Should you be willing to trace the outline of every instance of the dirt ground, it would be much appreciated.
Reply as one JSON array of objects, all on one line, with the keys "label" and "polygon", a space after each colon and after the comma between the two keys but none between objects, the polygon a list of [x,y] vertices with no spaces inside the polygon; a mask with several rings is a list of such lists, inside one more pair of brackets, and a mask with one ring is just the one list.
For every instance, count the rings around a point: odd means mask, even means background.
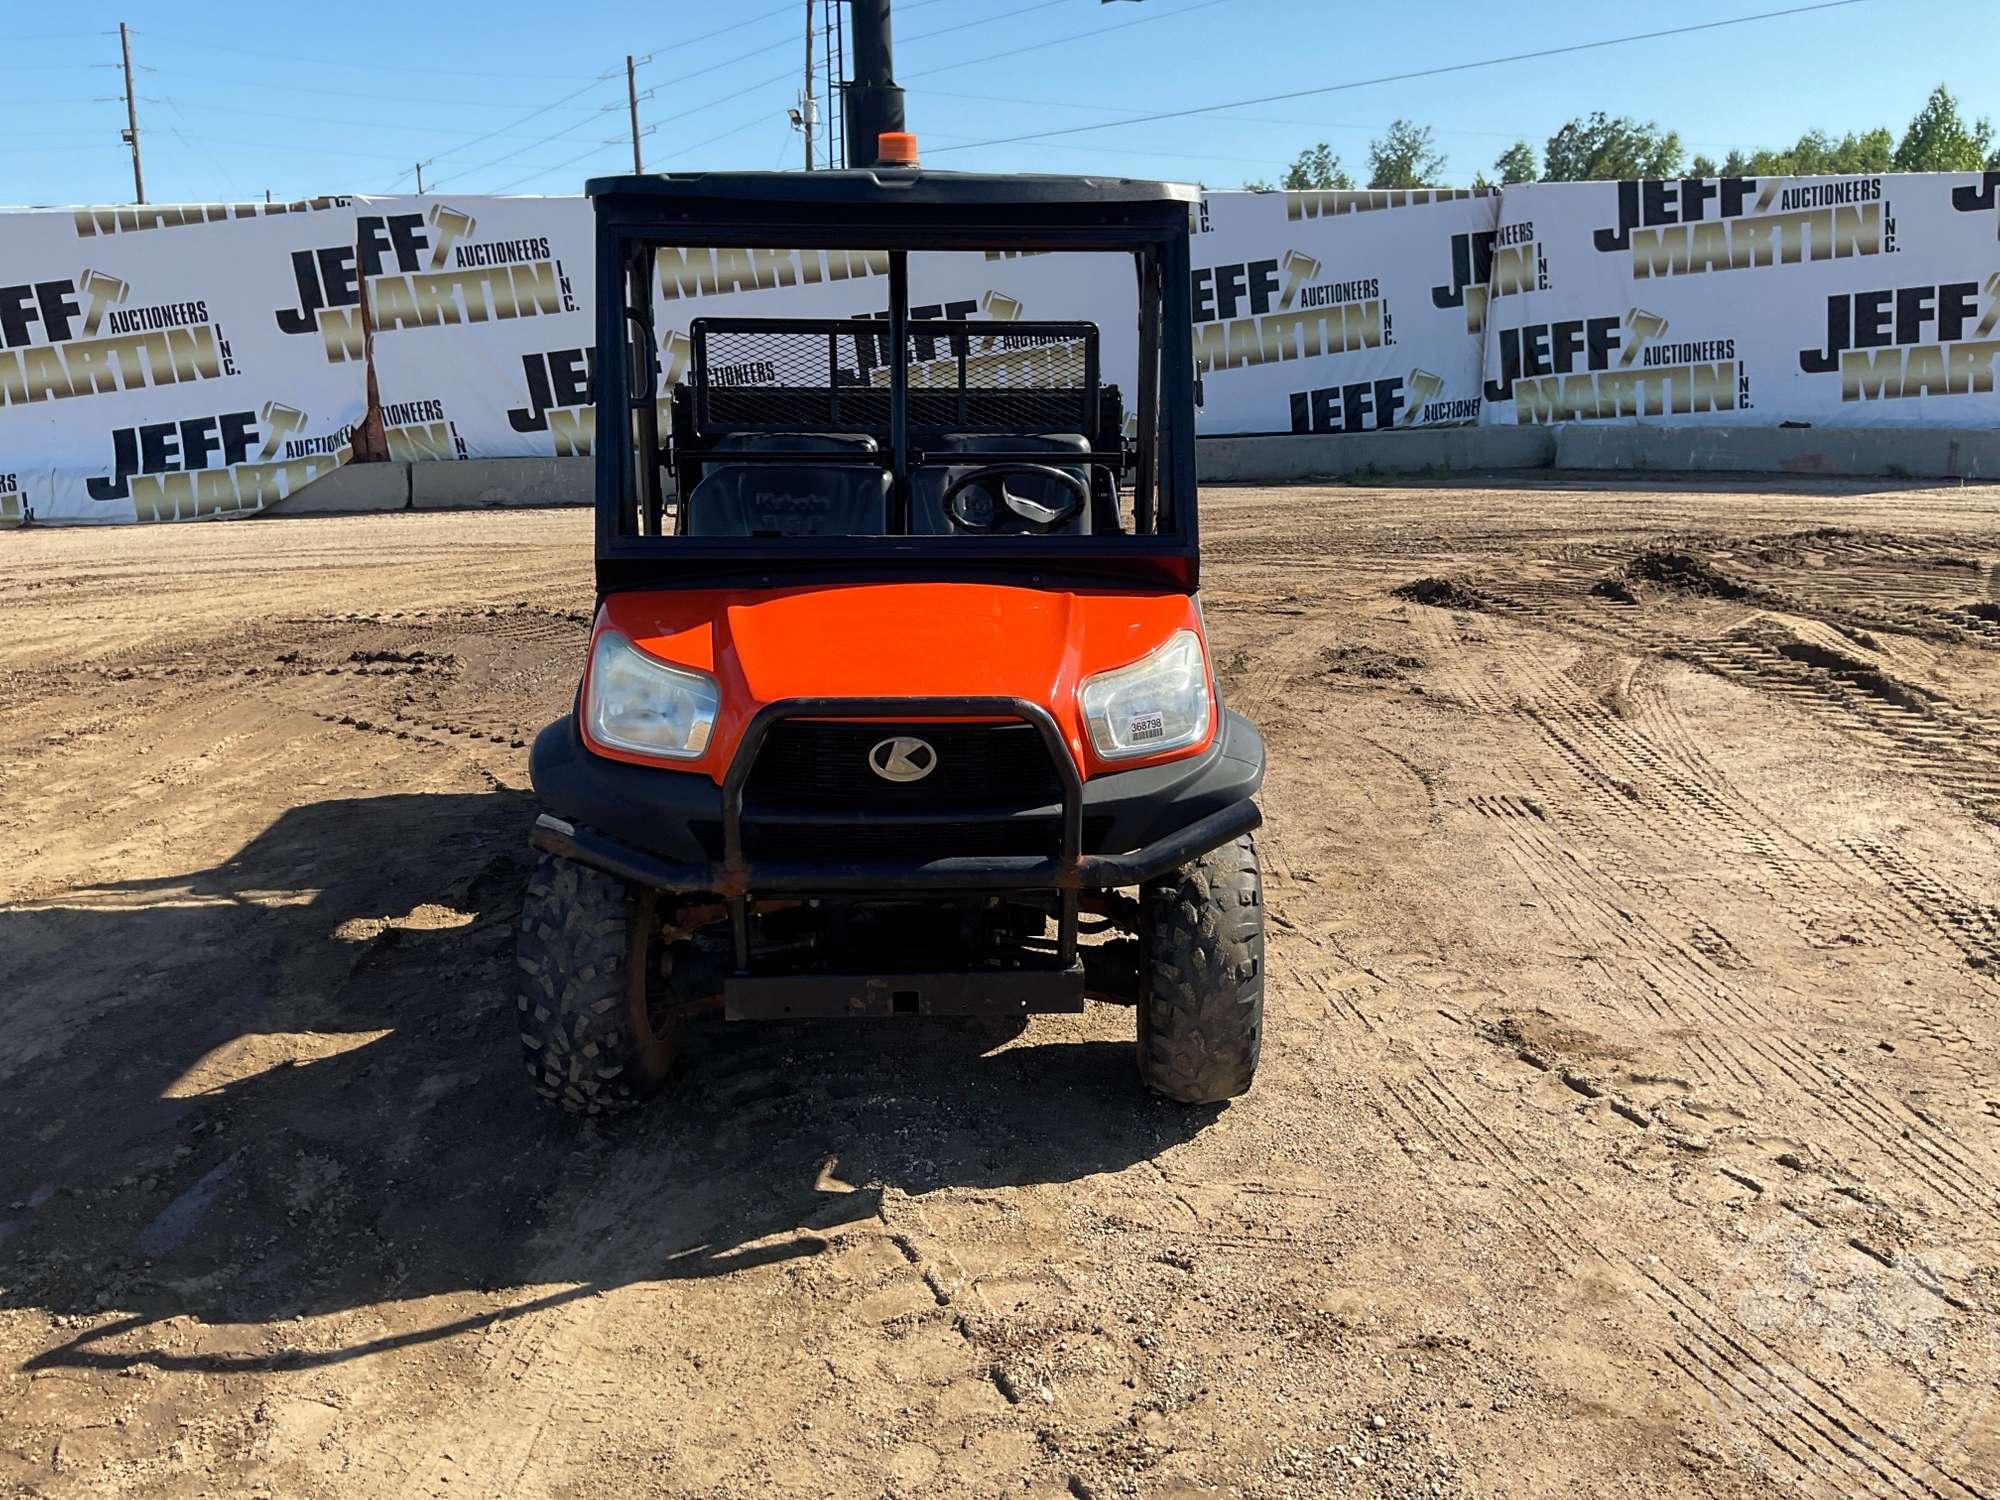
[{"label": "dirt ground", "polygon": [[1267,734],[1268,1033],[1258,1088],[1226,1109],[1185,1111],[1139,1092],[1127,1010],[1026,1024],[712,1026],[671,1096],[606,1130],[574,1127],[528,1096],[511,1019],[512,924],[528,862],[524,740],[571,695],[588,625],[590,523],[580,511],[404,515],[0,536],[0,1378],[0,1492],[28,1495],[1434,1495],[2000,1495],[2000,489],[1633,480],[1209,490],[1205,605],[1228,698]]}]

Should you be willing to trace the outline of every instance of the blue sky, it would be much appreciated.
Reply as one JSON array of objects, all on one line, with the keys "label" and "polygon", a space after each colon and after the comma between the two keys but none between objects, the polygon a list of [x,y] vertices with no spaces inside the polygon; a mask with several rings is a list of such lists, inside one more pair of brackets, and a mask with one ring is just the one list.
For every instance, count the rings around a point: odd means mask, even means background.
[{"label": "blue sky", "polygon": [[[1789,143],[1805,129],[1900,128],[1934,85],[1948,83],[1969,115],[2000,114],[2000,5],[1994,0],[1878,0],[1678,38],[1352,90],[1220,113],[977,148],[972,143],[1331,84],[1777,9],[1786,0],[1703,0],[1612,8],[1594,0],[1438,0],[1358,5],[1329,0],[896,0],[897,69],[928,164],[964,169],[1102,172],[1198,180],[1219,188],[1277,174],[1298,148],[1324,138],[1363,179],[1369,139],[1398,115],[1435,126],[1452,183],[1466,183],[1518,135],[1537,146],[1567,118],[1596,109],[1658,119],[1700,152]],[[589,174],[630,169],[622,60],[628,50],[648,58],[638,72],[647,169],[797,167],[802,149],[783,112],[796,99],[803,49],[803,0],[689,0],[331,8],[229,0],[174,4],[80,0],[62,7],[5,5],[0,94],[11,107],[0,153],[0,204],[129,201],[116,25],[131,23],[149,200],[162,202],[411,190],[420,158],[427,186],[459,193],[575,193]]]}]

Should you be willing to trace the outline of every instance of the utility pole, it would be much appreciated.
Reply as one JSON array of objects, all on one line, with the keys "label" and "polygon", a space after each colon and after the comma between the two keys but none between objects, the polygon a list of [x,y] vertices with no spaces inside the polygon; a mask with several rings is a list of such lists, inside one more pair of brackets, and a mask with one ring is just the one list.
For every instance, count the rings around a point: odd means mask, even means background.
[{"label": "utility pole", "polygon": [[122,139],[129,144],[131,151],[136,202],[143,205],[146,201],[143,180],[139,134],[136,118],[136,105],[134,92],[128,28],[125,22],[120,21],[119,28],[128,119],[128,127],[122,134]]},{"label": "utility pole", "polygon": [[415,164],[416,190],[419,195],[424,194],[424,188],[422,175],[423,163],[420,161]]},{"label": "utility pole", "polygon": [[817,122],[814,99],[813,14],[813,0],[805,0],[804,91],[802,109],[802,133],[804,140],[804,169],[808,172],[814,171],[814,134]]},{"label": "utility pole", "polygon": [[640,131],[637,104],[634,57],[628,53],[625,60],[628,85],[628,99],[634,174],[643,174],[640,142]]}]

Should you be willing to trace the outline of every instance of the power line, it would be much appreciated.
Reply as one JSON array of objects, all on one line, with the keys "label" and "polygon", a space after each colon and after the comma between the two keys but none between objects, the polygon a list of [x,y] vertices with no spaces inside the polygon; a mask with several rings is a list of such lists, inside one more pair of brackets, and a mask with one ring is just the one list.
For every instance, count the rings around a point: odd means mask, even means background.
[{"label": "power line", "polygon": [[[1095,152],[1101,155],[1137,155],[1175,160],[1220,162],[1244,165],[1270,166],[1269,158],[1153,149],[1083,145],[1052,144],[1048,149]],[[924,140],[964,140],[968,138],[925,131]]]},{"label": "power line", "polygon": [[[400,162],[407,159],[405,153],[374,151],[359,151],[343,146],[333,146],[322,148],[295,146],[288,143],[283,147],[288,154]],[[192,149],[195,141],[211,146],[268,152],[272,150],[272,142],[240,140],[198,134],[187,136],[175,131],[169,124],[168,129]]]},{"label": "power line", "polygon": [[904,46],[939,36],[1015,18],[1037,11],[1068,3],[1068,0],[1043,0],[1039,3],[1006,11],[926,32],[898,38],[897,47]]},{"label": "power line", "polygon": [[640,56],[640,64],[647,63],[670,47],[691,47],[701,42],[739,30],[779,15],[793,13],[796,7],[792,0],[787,0],[783,4],[754,16],[693,38],[677,39],[671,43],[663,44]]},{"label": "power line", "polygon": [[[169,68],[156,71],[181,79],[232,86],[279,90],[284,92],[328,95],[346,99],[364,99],[401,104],[407,107],[417,102],[427,106],[460,109],[513,109],[517,102],[488,99],[446,99],[427,97],[415,100],[408,94],[365,93],[345,88],[324,88],[307,86],[288,80],[224,77]],[[611,80],[614,75],[608,72],[536,114],[559,107],[569,99]]]},{"label": "power line", "polygon": [[[510,160],[544,145],[563,140],[574,140],[580,131],[602,128],[602,120],[592,118],[560,129],[527,145],[513,149],[485,162],[458,170],[446,176],[433,179],[433,188],[448,182],[459,180]],[[453,148],[453,151],[441,152],[425,161],[426,166],[440,158],[462,148]],[[598,114],[608,113],[619,106],[605,106]]]},{"label": "power line", "polygon": [[624,145],[624,141],[615,139],[600,142],[578,155],[551,167],[540,169],[491,191],[495,195],[502,194],[524,183],[536,180],[600,154],[610,147]]},{"label": "power line", "polygon": [[1073,41],[1082,40],[1142,25],[1174,19],[1224,3],[1226,0],[1201,0],[1201,2],[1175,11],[1144,16],[1131,20],[1033,43],[1003,51],[905,74],[906,79],[922,77],[1010,57]]},{"label": "power line", "polygon": [[[1010,104],[1034,108],[1066,108],[1080,111],[1136,117],[1145,113],[1140,110],[1057,100],[1031,99],[1010,95],[1000,96],[927,89],[910,89],[909,94],[934,98]],[[1387,131],[1389,125],[1290,118],[1234,115],[1233,119],[1242,123],[1275,125],[1317,131],[1366,133]],[[1499,131],[1433,126],[1434,134],[1443,137],[1463,137],[1530,142],[1551,132],[1539,127]],[[1684,145],[1716,150],[1753,149],[1753,142],[1693,138],[1681,135]],[[951,136],[935,136],[946,140],[970,138]],[[1093,149],[1086,147],[1064,148],[1059,149]],[[1116,152],[1125,148],[1104,148]],[[1153,152],[1128,154],[1169,154]],[[927,139],[935,133],[926,131]],[[1129,123],[1122,120],[1111,124]]]},{"label": "power line", "polygon": [[[190,154],[199,154],[205,158],[218,176],[228,185],[233,196],[242,197],[241,190],[234,178],[214,155],[205,149],[197,153],[190,139],[177,124],[170,120],[168,126],[169,132],[189,150]],[[189,123],[179,103],[170,95],[162,94],[162,100],[183,125]]]},{"label": "power line", "polygon": [[[457,154],[511,131],[516,126],[569,104],[573,100],[611,80],[612,76],[608,73],[605,77],[504,125],[497,130],[488,132],[457,145],[440,150],[425,160],[424,164],[429,165],[446,156]],[[604,112],[604,106],[594,106],[591,110],[598,115]]]},{"label": "power line", "polygon": [[[1146,114],[1143,110],[1066,101],[977,94],[927,89],[910,89],[911,94],[936,98],[1012,104],[1034,108],[1065,108],[1094,113],[1117,114],[1135,118]],[[1265,124],[1315,130],[1369,132],[1387,130],[1389,125],[1240,115],[1234,118],[1241,123]],[[1499,131],[1436,127],[1434,133],[1443,136],[1473,136],[1512,140],[1525,137],[1521,130]],[[1110,124],[1122,124],[1128,121],[1114,121]]]},{"label": "power line", "polygon": [[[607,147],[627,144],[623,138],[610,138],[563,162],[538,170],[489,192],[497,195],[527,182],[533,181],[583,161],[602,152]],[[659,160],[669,161],[754,128],[771,120],[769,113],[761,112],[755,116],[722,132],[669,153]]]},{"label": "power line", "polygon": [[700,141],[693,143],[667,155],[661,160],[672,160],[739,134],[767,121],[770,117],[762,113],[736,126]]},{"label": "power line", "polygon": [[1661,39],[1860,4],[1868,0],[1822,0],[1816,3],[1743,16],[1519,53],[1469,62],[1416,70],[1230,102],[1140,115],[1129,119],[1068,127],[940,148],[939,153],[1034,141],[1131,125],[1196,116],[1386,84],[1459,73],[1521,61],[1542,59],[1639,42]]},{"label": "power line", "polygon": [[793,70],[788,68],[782,73],[770,76],[736,91],[669,116],[662,117],[655,123],[666,124],[704,113],[717,106],[728,103],[779,82],[789,82],[794,76]]},{"label": "power line", "polygon": [[[189,102],[178,107],[209,113],[221,113],[248,118],[276,119],[298,123],[340,126],[351,129],[395,131],[404,135],[456,136],[459,129],[452,127],[411,126],[395,120],[365,120],[274,111],[247,110],[225,105],[208,105]],[[512,135],[502,132],[495,135],[494,139],[526,139],[525,135]]]},{"label": "power line", "polygon": [[[717,134],[685,146],[656,159],[660,161],[670,161],[753,128],[772,119],[768,111],[760,113]],[[588,150],[553,166],[541,169],[491,191],[496,194],[563,169],[600,152],[603,146],[594,146]],[[716,104],[725,103],[757,88],[768,86],[777,79],[768,79],[741,92],[711,102],[688,113],[699,113]],[[788,70],[782,77],[788,80],[794,75]],[[658,122],[662,125],[679,116]]]},{"label": "power line", "polygon": [[[739,63],[783,49],[791,45],[791,40],[772,43],[717,63],[663,80],[651,86],[647,92],[647,96],[651,96],[660,89],[684,82]],[[474,167],[467,168],[453,174],[453,179],[440,179],[434,185],[439,185],[444,181],[465,177],[510,160],[535,149],[541,145],[565,138],[573,138],[584,125],[579,125],[543,138],[527,146],[521,147]],[[778,14],[791,12],[794,8],[794,4],[788,3],[778,10],[763,13],[761,16],[706,34],[683,45],[693,45],[695,41],[705,40],[754,23],[759,20],[769,19]],[[453,154],[468,148],[461,145],[439,153],[426,162],[426,165],[444,155]],[[741,95],[736,93],[711,103],[722,103]],[[763,81],[742,91],[746,93],[752,90],[766,86]],[[646,54],[646,59],[649,63],[661,49],[656,49],[655,53]],[[781,77],[788,80],[793,76],[789,67]],[[479,140],[493,139],[498,132],[479,138]],[[587,92],[589,88],[598,86],[593,83],[577,93]],[[565,163],[547,170],[559,170],[560,165],[569,165]],[[605,106],[601,111],[615,106]],[[668,119],[679,118],[679,116],[672,116]],[[533,180],[531,177],[519,180]],[[537,113],[547,113],[546,109]],[[467,144],[477,144],[478,140]],[[615,73],[607,76],[616,77]]]},{"label": "power line", "polygon": [[[795,71],[788,66],[784,71],[759,80],[734,91],[668,116],[662,117],[654,122],[654,128],[697,115],[704,114],[715,108],[778,83],[792,81]],[[666,155],[660,160],[673,160],[753,128],[768,117],[761,113],[754,117],[715,135],[690,144]],[[1048,8],[1052,3],[1064,3],[1064,0],[1043,0],[1039,3],[972,22],[965,23],[906,38],[906,43],[920,40],[927,36],[943,35],[947,32],[965,29],[969,26],[1005,19],[1031,11]],[[593,148],[554,166],[538,171],[492,191],[503,192],[510,188],[556,172],[598,153],[600,147]],[[744,27],[777,14],[790,13],[795,9],[796,0],[784,6],[715,32],[705,34],[700,40]],[[750,52],[730,60],[732,64],[791,46],[789,39]],[[724,63],[701,69],[663,81],[653,87],[658,88],[699,76],[730,64]],[[905,14],[929,4],[940,3],[940,0],[915,0],[902,7],[900,12]],[[1205,5],[1220,4],[1224,0],[1204,0]],[[1123,29],[1119,26],[1096,29],[1102,31]],[[1197,5],[1186,9],[1201,9],[1204,5]],[[479,169],[468,169],[462,176]],[[575,128],[565,133],[574,136]],[[1169,16],[1147,19],[1169,19]],[[522,151],[535,149],[532,145]],[[1127,22],[1122,25],[1138,24],[1134,22]],[[517,155],[523,152],[516,152],[509,155]],[[546,144],[546,140],[535,144]],[[1184,14],[1184,11],[1170,14]]]},{"label": "power line", "polygon": [[[375,61],[350,61],[321,51],[313,56],[312,65],[315,69],[330,67],[357,69],[372,73],[399,73],[476,78],[557,80],[589,77],[594,75],[466,70],[433,67],[428,65],[400,65]],[[152,42],[216,52],[286,61],[296,65],[299,59],[296,53],[253,48],[170,32],[164,33],[134,28],[133,34],[147,37]]]}]

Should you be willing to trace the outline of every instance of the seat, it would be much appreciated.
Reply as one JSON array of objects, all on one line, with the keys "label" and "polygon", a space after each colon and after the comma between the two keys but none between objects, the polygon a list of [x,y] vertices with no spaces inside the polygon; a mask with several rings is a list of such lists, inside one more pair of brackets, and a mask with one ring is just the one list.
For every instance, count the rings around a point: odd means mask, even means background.
[{"label": "seat", "polygon": [[[887,472],[873,465],[789,463],[739,464],[712,461],[686,500],[685,535],[719,537],[878,536],[887,532],[892,479]],[[786,433],[738,433],[718,440],[718,452],[777,452],[798,451],[872,455],[878,451],[874,439],[864,434]]]},{"label": "seat", "polygon": [[[912,444],[933,451],[1020,454],[1024,462],[1052,464],[1059,455],[1090,452],[1090,443],[1077,433],[1017,434],[955,433]],[[956,466],[926,464],[912,473],[912,532],[925,535],[968,534],[954,525],[944,509],[943,494],[960,476],[990,465],[984,460]],[[1030,476],[1012,476],[1003,481],[1012,492],[1050,506],[1066,505],[1073,497],[1066,486]],[[999,516],[994,535],[1030,534],[1035,528],[1000,503],[997,481],[977,487],[988,495]],[[1090,535],[1092,505],[1088,504],[1048,535]],[[1086,465],[1057,465],[1089,484],[1092,470]]]},{"label": "seat", "polygon": [[[888,529],[889,475],[871,464],[733,464],[713,462],[689,495],[685,536],[882,536]],[[844,432],[733,432],[716,443],[717,452],[827,452],[831,454],[874,454],[877,444],[869,435]]]}]

